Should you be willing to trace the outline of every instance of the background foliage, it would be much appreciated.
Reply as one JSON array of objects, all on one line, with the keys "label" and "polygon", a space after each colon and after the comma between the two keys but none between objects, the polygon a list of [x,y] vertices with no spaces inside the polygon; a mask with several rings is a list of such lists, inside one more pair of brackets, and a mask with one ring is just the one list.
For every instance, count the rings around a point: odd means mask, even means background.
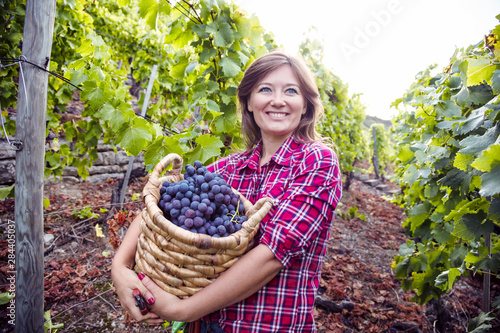
[{"label": "background foliage", "polygon": [[460,278],[471,273],[478,273],[498,275],[500,260],[499,222],[500,218],[500,104],[498,100],[500,92],[500,24],[483,41],[455,52],[448,67],[438,73],[434,65],[421,72],[404,96],[393,103],[402,110],[395,120],[397,145],[398,173],[403,191],[398,203],[405,208],[408,218],[404,223],[407,233],[414,238],[401,246],[394,265],[397,278],[401,278],[403,289],[413,289],[416,293],[414,300],[422,304],[449,291]]},{"label": "background foliage", "polygon": [[[264,30],[256,17],[250,17],[236,5],[220,0],[186,1],[128,0],[58,0],[50,69],[70,80],[81,89],[80,98],[86,105],[81,117],[66,121],[66,105],[74,98],[74,87],[51,76],[49,80],[47,127],[48,138],[54,137],[46,154],[46,175],[60,176],[67,166],[77,167],[80,175],[85,178],[93,162],[97,157],[97,143],[101,138],[106,144],[118,145],[133,156],[143,152],[149,169],[168,153],[175,152],[184,157],[186,164],[196,160],[208,163],[243,147],[236,104],[236,88],[245,70],[254,59],[277,47],[272,34]],[[302,46],[302,54],[314,70],[326,109],[326,117],[319,130],[335,142],[344,172],[351,170],[354,159],[363,156],[365,146],[359,128],[364,117],[364,108],[357,95],[349,96],[346,85],[320,62],[322,50],[319,44],[307,39]],[[0,57],[19,58],[21,50],[24,4],[22,0],[2,2]],[[10,135],[15,135],[15,113],[19,75],[17,65],[0,69],[1,89],[0,105]],[[154,64],[159,68],[153,87],[151,100],[144,118],[140,116],[144,93],[136,100],[125,83],[135,83],[145,89]]]}]

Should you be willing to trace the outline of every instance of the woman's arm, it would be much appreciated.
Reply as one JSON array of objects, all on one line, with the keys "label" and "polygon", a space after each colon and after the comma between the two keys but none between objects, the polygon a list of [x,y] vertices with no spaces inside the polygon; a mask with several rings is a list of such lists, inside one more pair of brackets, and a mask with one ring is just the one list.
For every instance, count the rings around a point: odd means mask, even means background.
[{"label": "woman's arm", "polygon": [[211,284],[192,296],[186,299],[180,299],[163,291],[150,279],[146,277],[142,281],[147,288],[155,295],[155,303],[150,309],[164,319],[188,322],[193,321],[217,310],[224,308],[247,298],[263,287],[273,278],[279,273],[283,266],[276,258],[271,250],[266,245],[259,245],[237,260],[227,271],[222,274]]},{"label": "woman's arm", "polygon": [[137,288],[139,289],[146,300],[154,301],[153,295],[148,291],[140,281],[133,269],[135,264],[135,255],[138,239],[140,232],[140,223],[142,220],[140,213],[134,220],[130,226],[119,248],[114,257],[111,268],[111,277],[122,307],[131,314],[133,318],[139,321],[144,321],[150,324],[161,324],[162,322],[155,313],[149,313],[144,316],[140,313],[139,308],[135,306],[135,300],[132,295],[132,291]]}]

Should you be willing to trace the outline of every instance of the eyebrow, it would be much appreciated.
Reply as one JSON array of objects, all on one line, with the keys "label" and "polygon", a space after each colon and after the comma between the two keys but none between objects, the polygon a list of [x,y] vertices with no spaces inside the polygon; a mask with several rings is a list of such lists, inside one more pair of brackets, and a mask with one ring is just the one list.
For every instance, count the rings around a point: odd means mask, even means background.
[{"label": "eyebrow", "polygon": [[[300,86],[297,84],[292,83],[288,83],[284,85],[287,86],[291,86],[296,87],[300,89]],[[272,84],[268,82],[262,82],[256,85],[259,86],[264,85],[268,85],[272,86]]]}]

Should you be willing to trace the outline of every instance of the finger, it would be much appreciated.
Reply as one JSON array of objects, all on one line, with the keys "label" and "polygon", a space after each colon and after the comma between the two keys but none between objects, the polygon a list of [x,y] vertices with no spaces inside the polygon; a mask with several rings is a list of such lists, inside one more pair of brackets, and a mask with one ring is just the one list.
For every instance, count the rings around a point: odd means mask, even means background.
[{"label": "finger", "polygon": [[138,276],[145,288],[143,288],[142,293],[142,294],[149,305],[153,305],[155,300],[154,294],[160,294],[161,290],[158,285],[155,284],[153,280],[141,273],[139,273]]}]

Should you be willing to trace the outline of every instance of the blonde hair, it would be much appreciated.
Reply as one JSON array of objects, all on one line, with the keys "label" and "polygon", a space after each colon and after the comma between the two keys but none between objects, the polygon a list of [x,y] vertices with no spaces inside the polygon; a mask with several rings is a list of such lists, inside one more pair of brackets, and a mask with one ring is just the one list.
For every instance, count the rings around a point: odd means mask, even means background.
[{"label": "blonde hair", "polygon": [[242,132],[247,150],[251,150],[261,140],[261,132],[254,118],[253,113],[248,110],[248,101],[253,90],[260,81],[269,73],[281,66],[288,65],[293,71],[298,79],[300,87],[306,101],[307,106],[305,114],[301,118],[298,127],[294,130],[293,134],[296,140],[300,142],[323,142],[325,141],[315,129],[317,123],[324,113],[324,109],[313,74],[301,58],[288,55],[281,51],[273,51],[259,58],[252,63],[246,71],[237,91],[239,106],[242,118]]}]

